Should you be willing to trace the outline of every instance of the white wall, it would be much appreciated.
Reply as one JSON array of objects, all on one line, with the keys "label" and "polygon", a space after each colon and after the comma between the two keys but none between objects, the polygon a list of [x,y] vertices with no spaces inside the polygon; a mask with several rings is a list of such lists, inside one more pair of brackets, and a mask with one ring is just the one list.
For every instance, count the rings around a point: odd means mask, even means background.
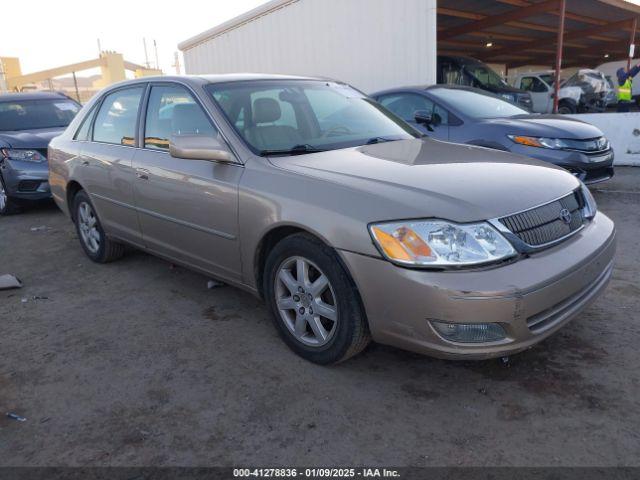
[{"label": "white wall", "polygon": [[194,74],[251,72],[256,73],[275,73],[330,77],[348,82],[367,93],[384,88],[403,85],[435,83],[436,53],[436,0],[299,0],[190,47],[183,44],[186,73]]},{"label": "white wall", "polygon": [[569,115],[572,117],[594,125],[599,128],[610,141],[613,147],[615,154],[614,165],[629,165],[640,166],[640,112],[630,112],[628,113],[607,113],[583,114]]}]

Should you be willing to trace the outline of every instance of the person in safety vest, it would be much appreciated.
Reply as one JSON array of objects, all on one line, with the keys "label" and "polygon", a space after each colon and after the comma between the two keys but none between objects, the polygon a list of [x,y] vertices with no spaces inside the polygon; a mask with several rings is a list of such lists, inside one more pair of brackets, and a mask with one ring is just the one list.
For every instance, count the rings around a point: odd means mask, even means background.
[{"label": "person in safety vest", "polygon": [[632,99],[632,87],[633,79],[640,71],[640,63],[629,70],[623,68],[619,68],[616,73],[618,81],[618,96],[617,94],[618,103],[617,112],[629,112]]}]

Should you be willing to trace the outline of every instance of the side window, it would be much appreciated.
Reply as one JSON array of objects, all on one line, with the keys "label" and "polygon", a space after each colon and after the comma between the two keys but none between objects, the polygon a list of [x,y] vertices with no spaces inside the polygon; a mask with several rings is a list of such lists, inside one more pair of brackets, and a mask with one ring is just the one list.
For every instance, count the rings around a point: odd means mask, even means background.
[{"label": "side window", "polygon": [[547,92],[547,87],[541,80],[536,77],[524,77],[521,81],[521,89],[532,92]]},{"label": "side window", "polygon": [[399,94],[393,94],[380,97],[379,101],[381,104],[406,121],[411,122],[415,122],[414,116],[416,111],[421,110],[433,113],[434,103],[427,98],[421,95],[409,93],[403,93]]},{"label": "side window", "polygon": [[449,123],[449,116],[448,111],[437,104],[435,104],[433,114],[434,117],[439,116],[440,120],[439,124],[444,125],[448,125]]},{"label": "side window", "polygon": [[171,137],[181,135],[199,135],[213,137],[217,136],[217,131],[213,126],[200,106],[195,101],[193,97],[186,88],[178,85],[152,86],[147,107],[144,140],[144,148],[168,150]]},{"label": "side window", "polygon": [[74,137],[75,140],[83,141],[87,141],[91,140],[91,134],[90,130],[93,118],[95,117],[96,109],[94,106],[85,117],[82,121],[81,125],[77,131]]},{"label": "side window", "polygon": [[135,146],[135,130],[138,111],[144,87],[140,86],[116,91],[106,96],[96,116],[93,132],[93,140],[95,141],[113,144],[131,146]]}]

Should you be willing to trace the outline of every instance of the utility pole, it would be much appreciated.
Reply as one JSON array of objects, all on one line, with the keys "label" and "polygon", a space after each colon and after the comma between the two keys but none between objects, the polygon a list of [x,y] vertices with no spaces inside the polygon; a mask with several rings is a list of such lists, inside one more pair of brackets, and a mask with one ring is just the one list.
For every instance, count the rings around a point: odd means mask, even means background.
[{"label": "utility pole", "polygon": [[158,55],[158,52],[156,40],[154,38],[153,42],[155,53],[155,57],[156,69],[160,70]]},{"label": "utility pole", "polygon": [[143,36],[143,42],[145,58],[145,66],[148,70],[150,67],[149,61],[148,57],[148,54],[146,40]]},{"label": "utility pole", "polygon": [[7,84],[5,75],[4,66],[3,62],[0,59],[0,92],[6,92],[7,90]]},{"label": "utility pole", "polygon": [[73,72],[72,72],[75,90],[78,103],[82,103],[80,97],[77,80],[75,71]]},{"label": "utility pole", "polygon": [[97,42],[99,57],[103,54],[102,53],[101,42],[99,38],[98,37]]},{"label": "utility pole", "polygon": [[180,63],[179,52],[175,51],[177,52],[174,52],[174,61],[173,68],[174,66],[176,70],[176,74],[179,75],[181,74],[181,67]]}]

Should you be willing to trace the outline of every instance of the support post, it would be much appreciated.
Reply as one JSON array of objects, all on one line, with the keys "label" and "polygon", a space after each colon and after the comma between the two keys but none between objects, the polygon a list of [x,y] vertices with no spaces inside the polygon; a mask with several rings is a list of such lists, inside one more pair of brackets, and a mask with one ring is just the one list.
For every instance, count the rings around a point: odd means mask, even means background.
[{"label": "support post", "polygon": [[75,90],[76,95],[78,103],[81,103],[77,80],[75,71],[73,72],[72,72]]},{"label": "support post", "polygon": [[560,0],[559,9],[559,20],[556,51],[555,72],[554,94],[553,103],[553,114],[558,112],[559,93],[560,85],[560,74],[562,63],[563,43],[565,19],[566,0]]},{"label": "support post", "polygon": [[635,16],[632,21],[631,31],[630,36],[629,47],[627,65],[627,71],[631,70],[630,69],[632,57],[631,52],[631,45],[635,44],[635,39],[637,23],[637,19]]}]

